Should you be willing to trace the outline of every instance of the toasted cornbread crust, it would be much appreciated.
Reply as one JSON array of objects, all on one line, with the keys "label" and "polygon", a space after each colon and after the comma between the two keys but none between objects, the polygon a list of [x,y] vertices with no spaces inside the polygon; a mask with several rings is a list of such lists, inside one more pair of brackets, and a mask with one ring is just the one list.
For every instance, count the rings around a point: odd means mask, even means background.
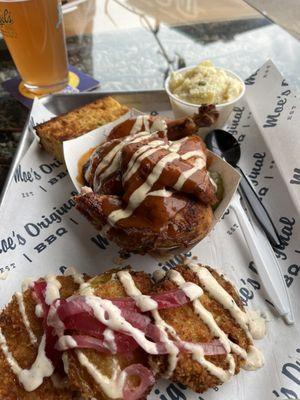
[{"label": "toasted cornbread crust", "polygon": [[111,97],[104,97],[72,111],[54,118],[48,121],[35,126],[36,133],[39,136],[42,147],[49,153],[55,156],[58,160],[63,161],[63,142],[67,140],[73,139],[86,133],[98,127],[115,120],[127,112],[128,108]]}]

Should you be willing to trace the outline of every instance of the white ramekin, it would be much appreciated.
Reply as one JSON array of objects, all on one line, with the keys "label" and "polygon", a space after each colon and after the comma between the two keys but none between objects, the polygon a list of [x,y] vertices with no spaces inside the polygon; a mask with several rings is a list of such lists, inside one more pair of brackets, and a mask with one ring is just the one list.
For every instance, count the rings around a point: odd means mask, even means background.
[{"label": "white ramekin", "polygon": [[[229,102],[224,103],[220,104],[216,104],[216,108],[219,113],[219,116],[215,124],[214,124],[209,127],[200,128],[198,132],[200,136],[204,135],[213,129],[222,128],[225,124],[234,107],[238,101],[242,98],[245,92],[245,86],[244,82],[238,75],[231,71],[227,69],[222,68],[228,75],[234,77],[243,84],[243,88],[239,96]],[[198,105],[190,103],[180,99],[173,94],[169,89],[170,74],[165,81],[165,89],[169,97],[173,112],[175,117],[179,118],[192,115],[198,112],[198,109],[201,104]],[[191,69],[196,66],[190,66],[174,71],[177,73],[181,73]]]}]

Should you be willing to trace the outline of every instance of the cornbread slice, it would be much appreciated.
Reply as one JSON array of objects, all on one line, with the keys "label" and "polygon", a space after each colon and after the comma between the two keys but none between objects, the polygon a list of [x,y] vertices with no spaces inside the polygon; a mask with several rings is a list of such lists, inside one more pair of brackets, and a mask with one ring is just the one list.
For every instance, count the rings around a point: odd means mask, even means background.
[{"label": "cornbread slice", "polygon": [[49,153],[55,156],[58,160],[63,161],[63,142],[67,140],[73,139],[86,133],[98,127],[115,120],[127,112],[128,110],[127,106],[122,105],[112,97],[108,96],[90,103],[54,118],[48,121],[35,126],[36,133],[39,136],[42,147]]}]

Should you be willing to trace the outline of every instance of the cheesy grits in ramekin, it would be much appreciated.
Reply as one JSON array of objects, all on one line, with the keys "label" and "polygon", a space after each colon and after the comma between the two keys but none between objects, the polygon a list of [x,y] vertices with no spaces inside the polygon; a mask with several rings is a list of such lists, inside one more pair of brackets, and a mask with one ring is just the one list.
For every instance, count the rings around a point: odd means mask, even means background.
[{"label": "cheesy grits in ramekin", "polygon": [[211,126],[207,128],[200,128],[200,134],[204,134],[213,129],[220,128],[224,125],[236,103],[242,98],[245,92],[245,85],[242,79],[237,75],[231,71],[226,69],[215,67],[212,62],[207,60],[202,62],[196,66],[186,67],[171,73],[165,83],[165,88],[170,100],[173,111],[176,118],[192,115],[198,112],[199,106],[206,104],[207,105],[214,104],[219,114],[217,121]]}]

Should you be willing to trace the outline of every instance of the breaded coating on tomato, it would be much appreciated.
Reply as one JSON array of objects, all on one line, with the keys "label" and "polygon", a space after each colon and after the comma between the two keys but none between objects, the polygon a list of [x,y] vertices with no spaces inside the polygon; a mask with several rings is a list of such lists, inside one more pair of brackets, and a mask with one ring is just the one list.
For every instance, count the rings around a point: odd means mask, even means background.
[{"label": "breaded coating on tomato", "polygon": [[[201,287],[204,293],[195,301],[200,301],[202,306],[210,313],[217,324],[226,335],[230,341],[236,344],[247,351],[249,350],[251,342],[245,331],[232,316],[229,311],[222,306],[206,289],[205,285],[199,279],[196,273],[186,265],[180,265],[173,269],[180,274],[186,282],[191,282]],[[180,339],[187,342],[198,343],[213,343],[213,341],[219,339],[196,312],[192,302],[190,302],[182,306],[175,308],[166,309],[159,312],[164,321],[173,328]],[[210,388],[223,383],[217,376],[209,372],[208,368],[204,366],[193,358],[192,354],[188,352],[179,351],[176,367],[169,378],[171,380],[185,385],[196,392],[203,392]],[[243,306],[239,297],[232,284],[226,280],[214,270],[209,267],[205,267],[217,282],[232,298],[238,307],[243,311]],[[158,356],[149,356],[151,365],[158,375],[163,377],[168,368],[168,356],[164,355]],[[168,272],[163,279],[155,284],[154,288],[154,292],[159,293],[176,289],[178,287],[174,280],[170,279]],[[205,359],[226,371],[230,368],[226,353],[215,355],[205,355]],[[238,373],[244,361],[240,356],[232,352],[232,356],[236,366],[233,368],[232,375]]]},{"label": "breaded coating on tomato", "polygon": [[[35,313],[36,302],[33,298],[32,293],[32,289],[28,288],[23,294],[15,294],[10,302],[0,315],[0,326],[2,334],[5,339],[9,350],[14,358],[22,369],[30,369],[36,359],[38,350],[39,344],[44,333],[43,326],[43,320],[37,317]],[[0,399],[11,400],[39,400],[43,399],[52,400],[67,400],[75,398],[75,394],[68,385],[67,376],[61,377],[60,382],[64,387],[57,387],[58,376],[44,378],[43,383],[36,389],[30,392],[26,391],[13,372],[9,363],[0,347],[0,374],[1,378],[0,385]],[[66,298],[72,295],[78,288],[72,277],[59,276],[57,279],[61,285],[60,294],[62,298]],[[29,332],[24,323],[24,318],[21,313],[19,304],[22,303],[22,296],[23,298],[24,310],[29,322],[31,332],[31,338]]]}]

